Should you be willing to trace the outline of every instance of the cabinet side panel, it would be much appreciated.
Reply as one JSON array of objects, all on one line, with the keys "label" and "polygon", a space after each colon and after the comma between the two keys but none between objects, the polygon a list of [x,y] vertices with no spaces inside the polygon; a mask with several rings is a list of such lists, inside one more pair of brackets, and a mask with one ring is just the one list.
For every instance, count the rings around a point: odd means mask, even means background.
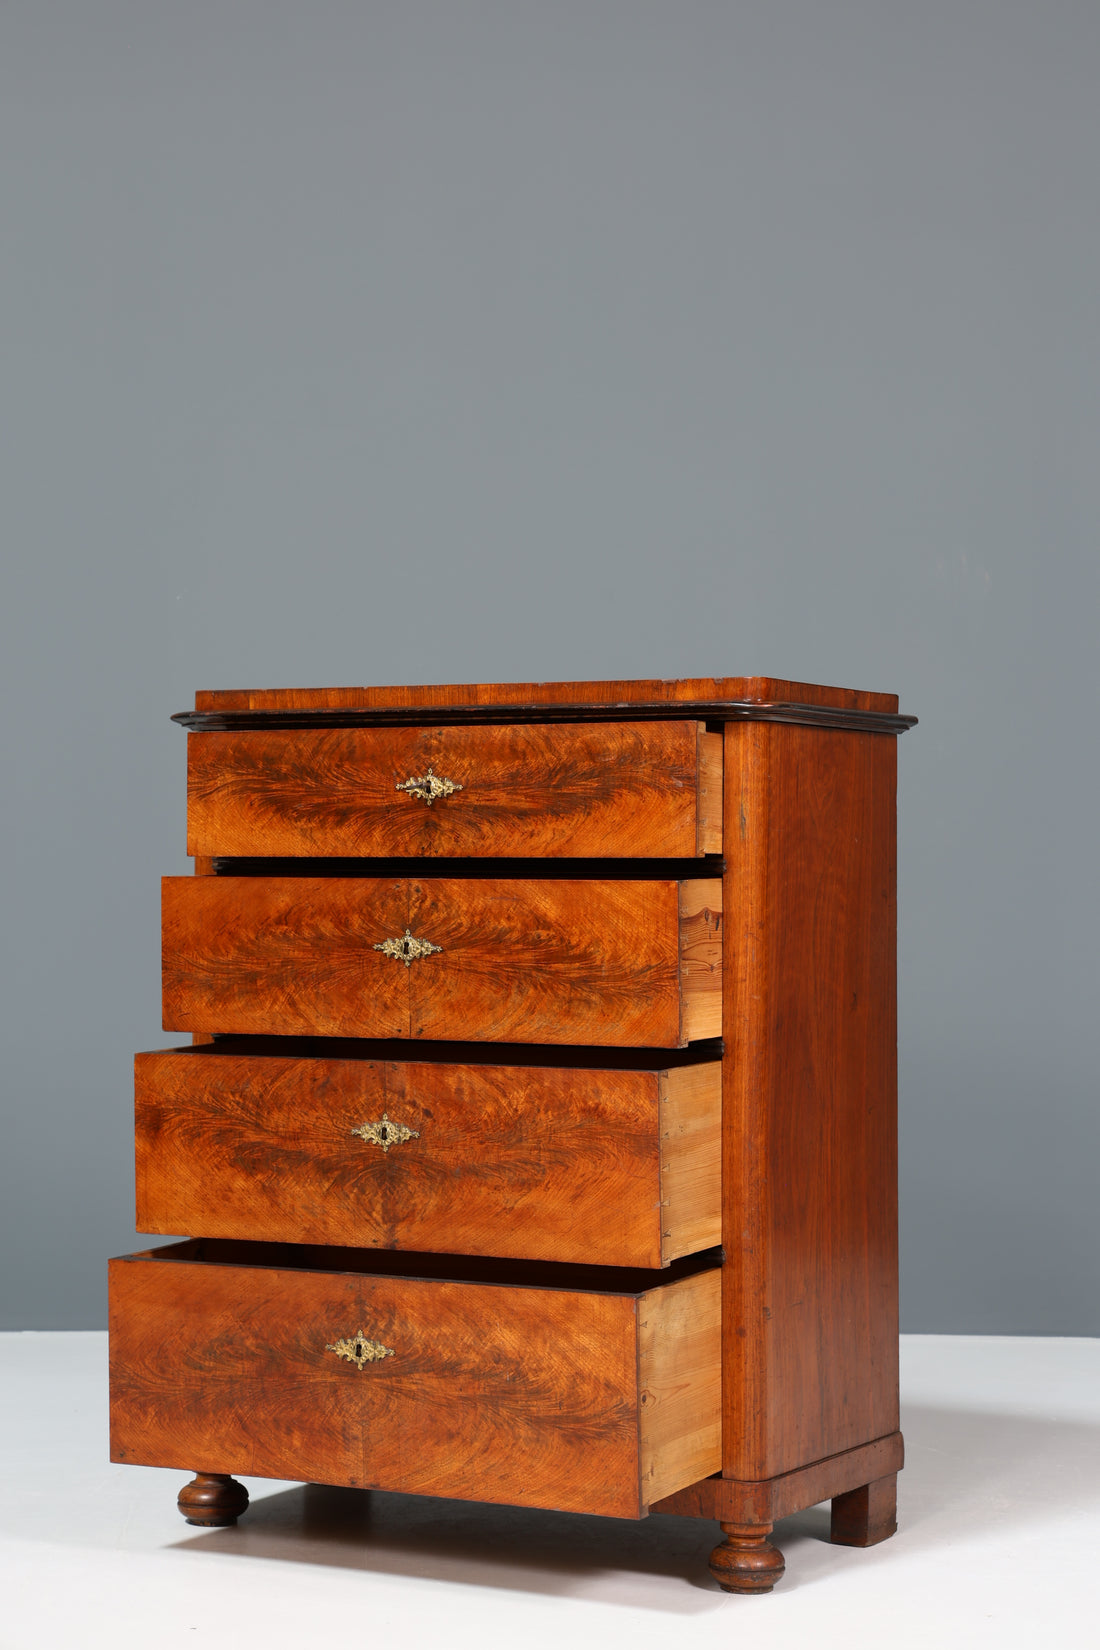
[{"label": "cabinet side panel", "polygon": [[726,980],[724,1284],[725,1358],[724,1473],[755,1481],[892,1433],[898,1425],[897,1378],[896,946],[896,741],[882,735],[759,724],[726,728]]}]

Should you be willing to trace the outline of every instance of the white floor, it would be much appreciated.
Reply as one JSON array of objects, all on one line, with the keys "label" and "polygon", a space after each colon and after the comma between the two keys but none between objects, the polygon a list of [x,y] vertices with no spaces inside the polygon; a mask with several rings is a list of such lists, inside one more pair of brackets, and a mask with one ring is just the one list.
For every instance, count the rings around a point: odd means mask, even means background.
[{"label": "white floor", "polygon": [[754,1599],[719,1593],[705,1570],[718,1528],[710,1522],[656,1517],[636,1523],[248,1480],[253,1506],[235,1529],[203,1532],[184,1525],[173,1505],[185,1473],[109,1465],[107,1458],[105,1336],[96,1332],[0,1335],[0,1647],[4,1650],[172,1650],[203,1645],[255,1650],[342,1645],[494,1650],[495,1645],[631,1647],[859,1647],[1089,1646],[1100,1643],[1100,1341],[920,1336],[903,1339],[903,1420],[909,1461],[900,1481],[899,1534],[866,1552],[827,1545],[827,1507],[792,1517],[777,1528],[788,1571],[774,1594]]}]

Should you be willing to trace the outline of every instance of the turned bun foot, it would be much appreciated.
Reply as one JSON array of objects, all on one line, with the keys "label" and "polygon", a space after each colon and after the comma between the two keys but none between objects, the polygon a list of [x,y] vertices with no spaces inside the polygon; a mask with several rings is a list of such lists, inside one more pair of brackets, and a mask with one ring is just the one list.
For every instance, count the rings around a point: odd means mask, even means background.
[{"label": "turned bun foot", "polygon": [[248,1490],[229,1475],[199,1473],[179,1492],[178,1509],[187,1522],[193,1525],[221,1527],[233,1525],[249,1505]]},{"label": "turned bun foot", "polygon": [[773,1526],[742,1526],[723,1522],[719,1525],[726,1539],[710,1554],[709,1568],[722,1590],[733,1593],[763,1593],[771,1590],[784,1573],[785,1563],[782,1553],[767,1540]]}]

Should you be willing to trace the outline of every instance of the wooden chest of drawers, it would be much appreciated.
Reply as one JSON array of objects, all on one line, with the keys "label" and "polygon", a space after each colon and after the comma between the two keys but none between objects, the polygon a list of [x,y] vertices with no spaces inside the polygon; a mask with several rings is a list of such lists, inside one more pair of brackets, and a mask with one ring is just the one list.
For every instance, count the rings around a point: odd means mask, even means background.
[{"label": "wooden chest of drawers", "polygon": [[234,1472],[639,1518],[652,1510],[716,1517],[723,1528],[711,1571],[728,1591],[768,1591],[784,1568],[768,1537],[776,1518],[831,1497],[834,1541],[866,1546],[892,1533],[901,1445],[897,1413],[895,884],[895,736],[911,724],[891,697],[758,679],[199,694],[188,714],[188,843],[197,877],[164,879],[164,1025],[194,1043],[136,1057],[137,1227],[190,1238],[111,1262],[112,1459],[195,1471],[179,1502],[191,1523],[232,1523],[248,1503]]}]

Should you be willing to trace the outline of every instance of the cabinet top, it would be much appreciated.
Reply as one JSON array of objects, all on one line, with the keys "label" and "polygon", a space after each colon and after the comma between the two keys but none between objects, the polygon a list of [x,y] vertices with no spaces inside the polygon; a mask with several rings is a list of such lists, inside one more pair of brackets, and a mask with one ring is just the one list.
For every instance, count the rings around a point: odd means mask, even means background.
[{"label": "cabinet top", "polygon": [[172,719],[194,731],[230,728],[296,726],[347,726],[386,723],[668,719],[670,714],[719,722],[733,720],[780,720],[900,734],[917,719],[898,714],[898,696],[760,677],[546,683],[440,684],[413,686],[197,691],[194,711],[180,713]]}]

